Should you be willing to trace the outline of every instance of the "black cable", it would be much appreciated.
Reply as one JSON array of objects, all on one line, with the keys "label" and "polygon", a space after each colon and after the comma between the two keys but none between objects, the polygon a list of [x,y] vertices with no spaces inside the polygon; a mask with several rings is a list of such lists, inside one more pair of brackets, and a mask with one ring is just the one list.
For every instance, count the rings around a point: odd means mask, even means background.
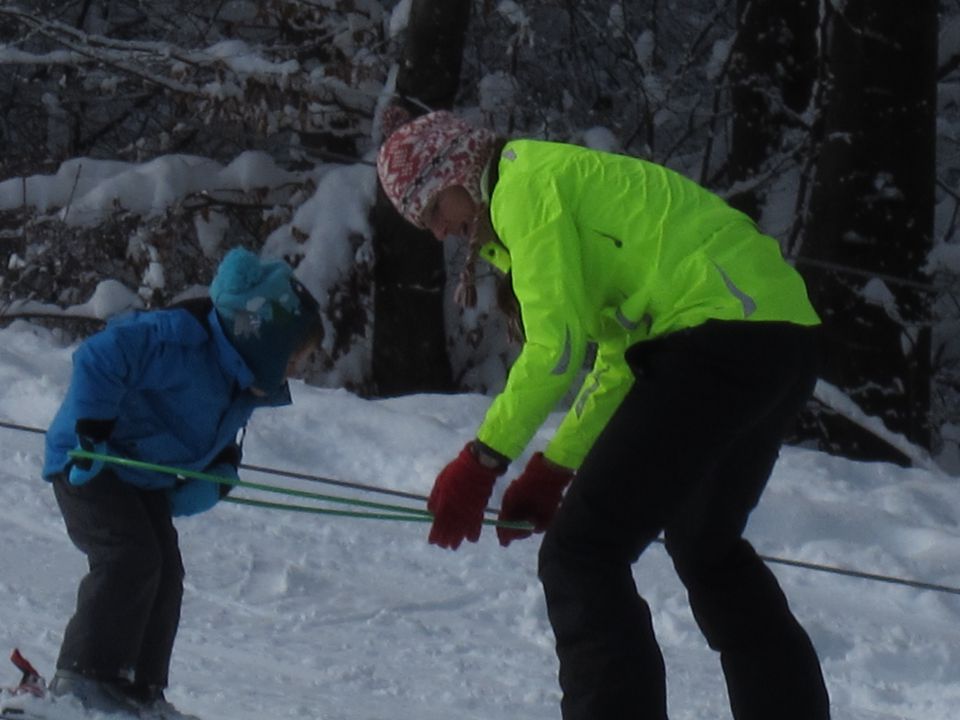
[{"label": "black cable", "polygon": [[[960,588],[932,583],[901,578],[879,574],[841,568],[814,563],[771,556],[758,553],[759,557],[766,562],[781,565],[849,577],[905,586],[919,589],[960,595]],[[655,542],[662,545],[666,544],[662,539],[657,538]]]},{"label": "black cable", "polygon": [[387,495],[426,502],[428,498],[422,495],[374,486],[323,477],[300,472],[283,470],[262,466],[246,464],[241,464],[239,468],[272,475],[321,483],[335,486]]},{"label": "black cable", "polygon": [[0,420],[0,427],[38,434],[45,434],[45,430],[39,428],[21,425],[7,421]]},{"label": "black cable", "polygon": [[[843,576],[949,594],[960,595],[960,588],[945,585],[847,569],[767,555],[759,554],[760,558],[769,563]],[[266,474],[298,479],[411,499],[426,500],[425,496],[373,486],[332,479],[300,472],[288,471],[261,466],[243,464],[239,467]],[[0,420],[0,427],[18,431],[40,434],[45,434],[44,430],[7,421]],[[655,542],[663,546],[664,541],[659,538]]]}]

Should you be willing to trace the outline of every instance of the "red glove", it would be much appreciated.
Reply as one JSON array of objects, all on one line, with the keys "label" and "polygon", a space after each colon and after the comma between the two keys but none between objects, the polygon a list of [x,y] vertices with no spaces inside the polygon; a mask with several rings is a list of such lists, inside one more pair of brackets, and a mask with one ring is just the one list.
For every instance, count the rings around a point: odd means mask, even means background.
[{"label": "red glove", "polygon": [[505,471],[505,466],[487,467],[482,464],[472,450],[472,443],[467,443],[456,458],[445,467],[438,476],[428,500],[427,507],[434,517],[428,541],[441,547],[456,550],[465,538],[475,543],[480,537],[484,512],[497,478]]},{"label": "red glove", "polygon": [[[534,532],[543,532],[550,524],[561,502],[564,490],[574,476],[573,471],[547,461],[539,451],[532,456],[522,474],[509,485],[503,496],[499,521],[529,521],[534,525]],[[533,533],[529,531],[497,526],[497,534],[501,545],[507,547],[512,541],[528,537]]]}]

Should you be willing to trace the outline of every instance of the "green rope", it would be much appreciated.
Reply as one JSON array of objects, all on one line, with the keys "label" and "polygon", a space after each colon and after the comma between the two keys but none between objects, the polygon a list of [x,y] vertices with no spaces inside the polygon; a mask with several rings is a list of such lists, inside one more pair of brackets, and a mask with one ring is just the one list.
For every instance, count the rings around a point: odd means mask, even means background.
[{"label": "green rope", "polygon": [[136,460],[78,449],[68,453],[71,457],[101,461],[126,467],[203,480],[236,487],[288,495],[303,498],[358,506],[376,510],[407,513],[429,518],[431,514],[425,509],[406,507],[382,503],[340,497],[283,487],[229,478],[205,472]]},{"label": "green rope", "polygon": [[392,520],[412,522],[431,522],[433,516],[403,513],[396,514],[392,513],[376,513],[334,509],[273,502],[241,497],[235,497],[231,495],[226,497],[224,501],[242,505],[281,510],[357,518],[384,520]]},{"label": "green rope", "polygon": [[[373,519],[432,522],[433,516],[428,510],[324,494],[284,487],[228,478],[210,473],[132,459],[79,449],[68,452],[69,457],[99,461],[135,469],[152,471],[187,478],[204,480],[215,483],[313,500],[355,506],[384,512],[379,513],[336,510],[231,497],[225,498],[239,504],[252,505],[268,508]],[[532,530],[531,524],[525,522],[503,521],[484,519],[483,524],[521,530]]]},{"label": "green rope", "polygon": [[[423,516],[411,514],[373,513],[307,506],[273,502],[229,496],[223,499],[234,504],[298,512],[338,516],[345,517],[391,521],[418,522],[423,523],[432,521],[432,515]],[[524,530],[532,530],[530,523],[506,521],[500,521],[485,518],[482,522],[487,525]]]}]

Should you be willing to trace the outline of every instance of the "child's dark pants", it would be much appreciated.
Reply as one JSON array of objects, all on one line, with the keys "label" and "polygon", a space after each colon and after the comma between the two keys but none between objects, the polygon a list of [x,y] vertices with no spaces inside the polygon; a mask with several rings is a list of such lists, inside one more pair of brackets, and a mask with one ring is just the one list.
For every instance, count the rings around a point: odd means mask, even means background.
[{"label": "child's dark pants", "polygon": [[85,485],[74,488],[64,479],[54,480],[54,490],[71,540],[88,557],[89,569],[78,589],[76,611],[66,627],[57,667],[101,680],[128,679],[139,686],[163,688],[167,685],[169,665],[180,616],[184,572],[176,532],[171,519],[168,498],[163,491],[144,491],[120,480],[107,470]]}]

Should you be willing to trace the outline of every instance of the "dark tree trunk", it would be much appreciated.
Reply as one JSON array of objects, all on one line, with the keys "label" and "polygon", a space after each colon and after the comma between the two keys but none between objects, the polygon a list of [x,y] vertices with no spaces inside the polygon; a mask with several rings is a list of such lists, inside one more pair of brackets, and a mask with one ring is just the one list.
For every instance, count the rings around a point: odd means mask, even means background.
[{"label": "dark tree trunk", "polygon": [[[868,413],[880,417],[890,428],[929,448],[930,367],[930,297],[919,287],[927,281],[921,269],[932,243],[934,198],[937,29],[936,0],[919,0],[913,3],[880,3],[869,0],[850,0],[828,19],[827,64],[829,83],[823,117],[823,137],[811,201],[811,214],[799,262],[806,262],[812,298],[824,317],[828,340],[824,378],[842,389]],[[826,420],[829,448],[852,457],[903,461],[898,453],[843,420]]]},{"label": "dark tree trunk", "polygon": [[[373,216],[375,257],[375,311],[372,370],[376,392],[384,396],[418,392],[445,392],[455,389],[448,355],[443,309],[445,284],[444,249],[430,234],[415,228],[401,219],[380,191]],[[451,108],[458,88],[464,40],[470,9],[470,0],[413,0],[403,54],[397,80],[398,103],[413,115],[422,114],[427,109]]]},{"label": "dark tree trunk", "polygon": [[[733,115],[730,178],[732,182],[747,180],[761,172],[771,156],[779,150],[785,127],[795,124],[793,117],[804,112],[810,101],[817,70],[817,30],[819,19],[819,3],[815,0],[800,0],[785,4],[779,0],[737,0],[738,32],[731,63]],[[758,190],[749,190],[730,197],[730,203],[757,220],[764,199]]]}]

